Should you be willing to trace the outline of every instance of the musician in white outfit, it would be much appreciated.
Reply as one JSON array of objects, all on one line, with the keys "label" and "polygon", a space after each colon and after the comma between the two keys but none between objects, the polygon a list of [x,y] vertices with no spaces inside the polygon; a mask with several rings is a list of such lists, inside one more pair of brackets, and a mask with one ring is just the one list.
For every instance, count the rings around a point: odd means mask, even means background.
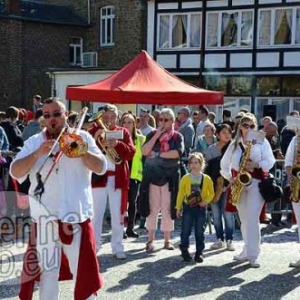
[{"label": "musician in white outfit", "polygon": [[[300,162],[300,158],[298,146],[298,136],[295,136],[291,141],[288,147],[285,158],[285,163],[286,173],[288,177],[288,184],[290,183],[292,176],[292,169],[294,164],[299,164]],[[292,205],[293,209],[296,219],[298,227],[299,243],[300,241],[300,202],[298,197],[298,202],[294,201],[292,201]],[[290,267],[300,268],[300,258],[298,261],[290,263]]]},{"label": "musician in white outfit", "polygon": [[[244,187],[239,200],[237,204],[237,208],[241,222],[241,228],[244,245],[242,252],[233,258],[236,260],[241,261],[249,261],[251,267],[256,268],[260,267],[258,259],[260,251],[260,237],[259,217],[264,201],[259,191],[258,184],[263,175],[263,172],[268,173],[273,166],[275,161],[269,142],[264,138],[262,142],[253,143],[250,153],[250,159],[246,165],[246,170],[250,173],[252,178],[250,185]],[[247,138],[248,133],[252,130],[257,129],[257,120],[253,114],[248,113],[242,118],[238,128],[236,137],[232,142],[225,153],[221,161],[221,173],[228,181],[232,182],[240,170],[240,164],[243,152],[246,148]]]},{"label": "musician in white outfit", "polygon": [[[63,154],[51,173],[46,183],[45,180],[51,169],[59,151],[59,147],[53,150],[53,154],[45,161],[46,156],[54,144],[53,137],[58,135],[67,124],[67,114],[64,104],[57,98],[50,98],[44,101],[43,111],[46,127],[43,131],[33,136],[27,140],[11,165],[10,174],[21,183],[29,174],[31,183],[29,192],[31,215],[34,221],[30,240],[35,242],[30,243],[24,259],[24,266],[21,278],[21,290],[19,296],[21,300],[32,299],[35,281],[39,280],[40,300],[59,300],[59,288],[58,279],[64,266],[65,256],[70,270],[65,269],[69,275],[65,279],[73,278],[75,282],[74,299],[94,299],[97,291],[103,285],[103,279],[99,272],[99,268],[96,255],[94,236],[90,219],[93,215],[93,203],[91,181],[92,171],[99,174],[105,173],[107,169],[107,162],[90,134],[83,131],[77,132],[88,145],[88,151],[81,157],[69,158]],[[35,175],[40,172],[45,189],[39,200],[32,196],[38,183]],[[33,275],[28,268],[28,264],[36,263],[37,272]],[[33,253],[38,256],[33,263]],[[39,168],[44,164],[43,169]]]}]

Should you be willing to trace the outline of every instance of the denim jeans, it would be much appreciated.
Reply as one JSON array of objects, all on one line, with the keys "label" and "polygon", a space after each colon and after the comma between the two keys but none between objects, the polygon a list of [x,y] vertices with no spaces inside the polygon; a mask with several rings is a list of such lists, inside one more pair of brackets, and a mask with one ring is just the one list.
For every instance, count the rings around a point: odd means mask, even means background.
[{"label": "denim jeans", "polygon": [[225,210],[227,194],[227,190],[226,192],[223,192],[221,196],[219,201],[215,203],[211,203],[211,207],[213,216],[213,221],[217,239],[222,239],[220,240],[224,241],[224,227],[222,218],[223,219],[224,217],[225,225],[225,237],[226,241],[231,240],[233,239],[234,223],[234,214],[226,211]]},{"label": "denim jeans", "polygon": [[182,220],[181,235],[181,242],[180,247],[181,251],[188,250],[189,246],[189,238],[191,234],[193,226],[194,226],[196,245],[196,253],[202,254],[205,247],[204,242],[204,234],[206,226],[207,216],[207,209],[199,206],[193,207],[188,206],[187,204],[183,204]]}]

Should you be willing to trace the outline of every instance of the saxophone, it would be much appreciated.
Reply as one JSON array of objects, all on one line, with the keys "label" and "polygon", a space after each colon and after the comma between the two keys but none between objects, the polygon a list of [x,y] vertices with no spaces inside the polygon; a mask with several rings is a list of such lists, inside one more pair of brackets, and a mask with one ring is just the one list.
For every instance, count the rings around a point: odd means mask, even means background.
[{"label": "saxophone", "polygon": [[102,132],[98,135],[96,140],[97,144],[105,156],[106,154],[110,161],[116,165],[120,165],[122,163],[122,159],[119,155],[114,148],[109,147],[106,145],[105,134],[108,130],[106,126],[104,124],[102,120],[102,112],[98,112],[89,119],[88,122],[95,122],[97,126],[98,127],[96,132],[93,133],[95,134],[99,129]]},{"label": "saxophone", "polygon": [[294,164],[292,168],[292,175],[290,187],[291,187],[291,193],[290,200],[294,202],[299,202],[300,182],[300,131],[298,131],[297,138],[297,140],[295,144],[294,155]]},{"label": "saxophone", "polygon": [[236,206],[239,202],[241,196],[242,190],[243,192],[244,187],[250,185],[252,178],[251,174],[250,173],[246,171],[246,167],[247,163],[250,159],[250,152],[253,144],[252,141],[247,141],[247,146],[243,154],[240,165],[239,171],[237,176],[233,181],[231,188],[230,200],[229,201],[232,205]]}]

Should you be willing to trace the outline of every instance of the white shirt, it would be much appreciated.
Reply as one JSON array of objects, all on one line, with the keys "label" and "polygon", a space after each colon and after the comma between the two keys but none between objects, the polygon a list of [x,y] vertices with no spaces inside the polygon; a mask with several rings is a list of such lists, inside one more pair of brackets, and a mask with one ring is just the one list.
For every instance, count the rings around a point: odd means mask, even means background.
[{"label": "white shirt", "polygon": [[[274,166],[275,160],[271,147],[268,141],[265,138],[262,144],[257,143],[252,146],[250,154],[250,160],[258,164],[261,169],[265,172],[269,172],[269,170]],[[224,155],[221,161],[221,175],[229,181],[232,177],[231,170],[233,169],[239,172],[240,166],[240,162],[242,154],[242,150],[238,143],[235,149],[235,142],[233,141],[229,146]]]},{"label": "white shirt", "polygon": [[297,136],[294,136],[291,141],[288,147],[285,157],[285,167],[290,167],[294,165],[294,161],[295,159],[294,155],[295,149],[295,145],[297,142]]},{"label": "white shirt", "polygon": [[[80,223],[93,216],[93,204],[91,182],[91,176],[92,172],[86,167],[81,158],[71,158],[63,155],[55,167],[44,186],[45,190],[40,203],[34,196],[34,191],[37,185],[36,173],[45,160],[45,156],[40,157],[33,166],[29,173],[31,185],[29,191],[29,196],[31,215],[35,222],[39,222],[39,218],[44,217],[49,217],[50,214],[52,219],[59,219],[64,222],[73,223]],[[38,149],[46,139],[45,131],[30,137],[24,144],[24,146],[17,155],[11,166],[19,159],[26,157]],[[103,169],[100,175],[104,174],[107,169],[107,161],[90,134],[84,131],[78,132],[88,144],[88,150],[92,153],[102,157],[103,161]],[[41,172],[43,182],[53,163],[54,158],[49,158],[46,163]],[[21,178],[16,178],[20,183],[24,181],[28,174]]]},{"label": "white shirt", "polygon": [[142,135],[147,136],[150,132],[154,130],[156,128],[154,128],[149,125],[145,126],[147,127],[141,128],[139,129],[142,134]]}]

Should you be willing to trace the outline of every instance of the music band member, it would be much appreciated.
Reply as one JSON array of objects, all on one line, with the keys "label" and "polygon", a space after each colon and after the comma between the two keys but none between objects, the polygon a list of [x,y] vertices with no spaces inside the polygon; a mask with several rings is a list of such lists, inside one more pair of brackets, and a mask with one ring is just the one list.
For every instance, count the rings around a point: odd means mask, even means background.
[{"label": "music band member", "polygon": [[[126,259],[124,252],[123,240],[124,220],[124,215],[127,208],[129,183],[130,174],[129,173],[128,161],[133,159],[135,152],[135,148],[130,134],[127,129],[116,125],[118,113],[117,107],[113,105],[107,105],[103,108],[101,117],[103,125],[109,128],[101,128],[99,124],[95,123],[89,131],[94,137],[99,147],[106,153],[108,165],[108,171],[102,176],[93,182],[94,216],[93,223],[98,251],[101,245],[101,239],[103,220],[108,198],[111,217],[112,234],[111,239],[111,244],[112,252],[117,259]],[[116,131],[123,131],[123,139],[113,139],[107,140],[102,138],[103,130]]]},{"label": "music band member", "polygon": [[[292,177],[294,181],[293,186],[291,186],[291,189],[296,189],[291,191],[293,197],[292,206],[295,216],[298,227],[298,236],[300,242],[300,212],[299,189],[300,183],[299,179],[293,178],[297,174],[292,175],[292,171],[294,167],[297,172],[299,172],[299,168],[297,171],[297,169],[300,164],[300,158],[299,151],[300,153],[299,145],[300,147],[299,132],[298,135],[294,136],[291,141],[288,147],[285,157],[285,166],[287,178],[288,186],[289,184],[290,186]],[[298,261],[290,263],[290,267],[299,268],[300,268],[300,258]]]},{"label": "music band member", "polygon": [[[221,161],[221,172],[222,176],[232,183],[241,173],[241,169],[249,173],[251,177],[248,183],[244,187],[237,201],[236,205],[241,223],[241,229],[244,245],[242,252],[233,259],[240,261],[249,261],[251,267],[256,268],[260,267],[258,259],[260,251],[260,238],[259,217],[264,201],[260,193],[258,184],[274,165],[275,161],[270,145],[266,139],[264,138],[262,143],[251,143],[247,148],[247,137],[250,131],[257,128],[257,120],[253,114],[247,113],[241,120],[236,136],[226,151]],[[243,160],[248,154],[250,159]],[[231,190],[234,188],[231,185]]]},{"label": "music band member", "polygon": [[[29,246],[25,255],[21,283],[20,299],[32,299],[35,281],[40,280],[40,299],[47,300],[59,299],[59,288],[58,279],[75,279],[75,286],[74,295],[75,299],[95,299],[96,293],[102,286],[103,280],[101,276],[95,250],[96,250],[91,220],[93,213],[93,207],[91,181],[92,171],[98,174],[103,174],[107,167],[106,159],[98,148],[91,135],[83,131],[79,131],[79,135],[88,145],[88,151],[81,157],[72,158],[62,155],[60,159],[55,166],[55,170],[50,173],[54,161],[60,151],[58,146],[50,156],[49,152],[54,144],[53,138],[58,135],[67,125],[67,114],[64,104],[57,98],[50,98],[45,101],[43,108],[43,115],[46,127],[43,131],[29,138],[10,166],[10,174],[20,182],[26,179],[29,173],[31,183],[29,194],[31,214],[34,221],[31,232]],[[44,192],[39,200],[33,197],[37,181],[37,171],[44,178],[49,175],[44,187]],[[35,262],[37,268],[32,268]]]}]

